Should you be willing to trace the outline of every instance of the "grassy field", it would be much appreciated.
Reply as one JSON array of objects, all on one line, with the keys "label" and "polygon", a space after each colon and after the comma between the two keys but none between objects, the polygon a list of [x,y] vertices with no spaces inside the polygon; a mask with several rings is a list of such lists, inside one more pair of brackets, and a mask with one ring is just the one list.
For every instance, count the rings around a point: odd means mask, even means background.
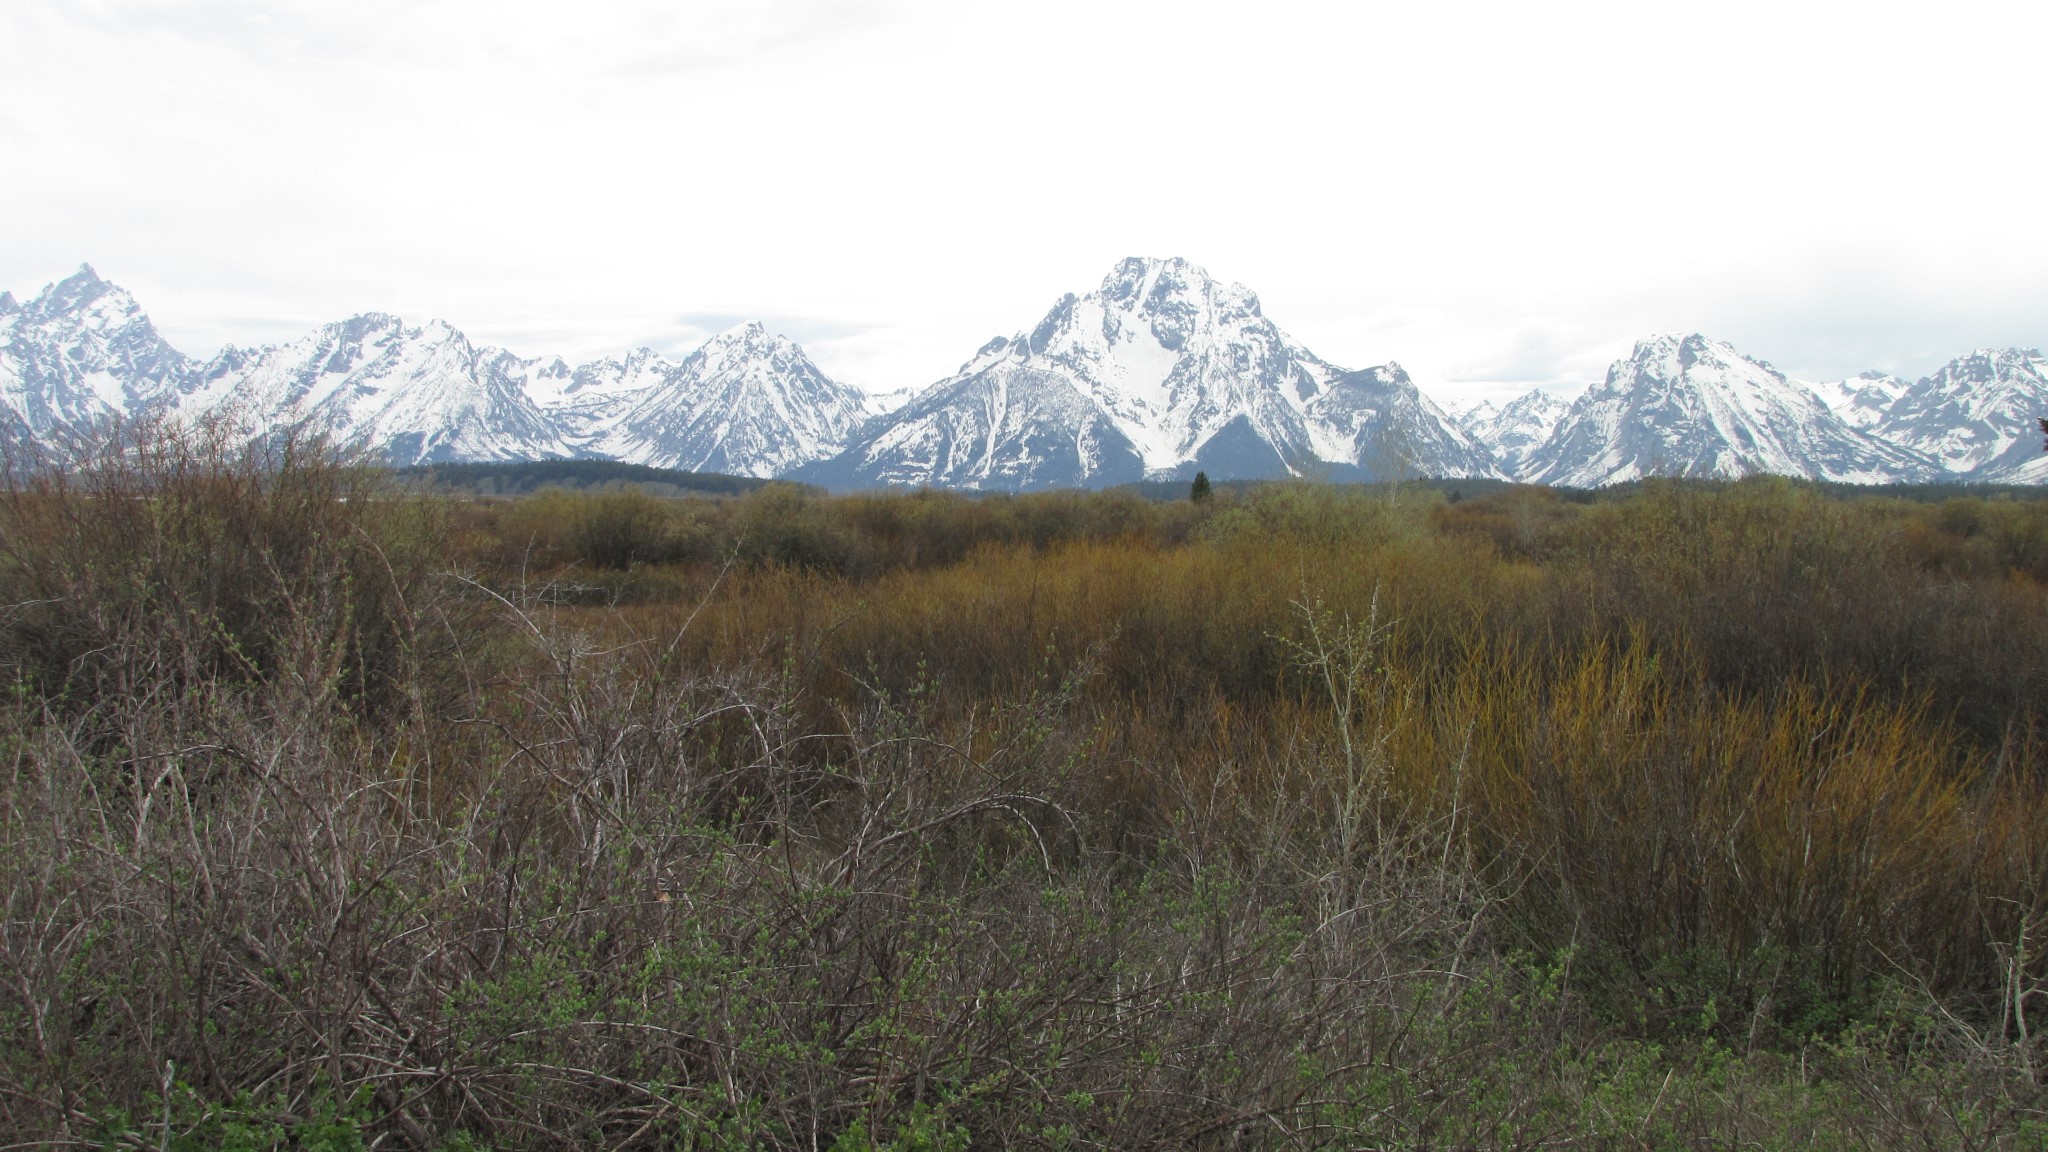
[{"label": "grassy field", "polygon": [[491,499],[420,491],[302,445],[228,454],[163,438],[68,473],[19,467],[0,499],[0,658],[7,680],[0,870],[0,1145],[165,1148],[1177,1149],[1182,1148],[2048,1148],[2048,746],[2048,502],[1858,494],[1778,481],[1649,484],[1591,501],[1533,488],[1250,486],[1196,503],[1137,492],[833,497],[786,485],[673,499],[621,488]]}]

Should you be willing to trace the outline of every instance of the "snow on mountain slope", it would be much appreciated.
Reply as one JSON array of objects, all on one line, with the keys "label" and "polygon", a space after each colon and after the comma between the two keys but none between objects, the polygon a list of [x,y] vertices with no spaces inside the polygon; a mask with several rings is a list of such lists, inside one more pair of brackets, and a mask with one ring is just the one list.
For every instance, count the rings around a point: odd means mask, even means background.
[{"label": "snow on mountain slope", "polygon": [[2010,484],[2048,484],[2048,454],[2037,453],[2032,459],[2018,462],[2007,468],[2001,469],[1996,482]]},{"label": "snow on mountain slope", "polygon": [[1474,399],[1468,397],[1437,402],[1440,408],[1454,419],[1463,428],[1470,430],[1471,422],[1489,420],[1498,413],[1498,407],[1491,399]]},{"label": "snow on mountain slope", "polygon": [[595,452],[591,447],[612,434],[637,402],[666,385],[679,366],[644,346],[622,356],[609,357],[571,369],[559,358],[537,367],[528,375],[527,397],[553,420],[567,442],[586,455]]},{"label": "snow on mountain slope", "polygon": [[[608,428],[581,447],[586,453],[655,466],[753,476],[773,476],[836,453],[870,416],[867,394],[826,377],[796,344],[752,321],[718,334],[679,364],[658,373],[651,384],[629,390],[619,386],[614,403],[624,404]],[[652,374],[651,364],[622,365],[622,373]]]},{"label": "snow on mountain slope", "polygon": [[1309,448],[1301,407],[1322,390],[1329,368],[1293,344],[1261,313],[1256,296],[1240,285],[1220,283],[1186,261],[1126,259],[1107,275],[1096,293],[1063,299],[1029,336],[1008,346],[1009,357],[1020,362],[1035,361],[1067,377],[1082,394],[1097,404],[1140,450],[1149,471],[1169,470],[1190,459],[1202,444],[1240,416],[1282,456],[1303,454]]},{"label": "snow on mountain slope", "polygon": [[181,410],[191,416],[218,415],[252,432],[295,426],[329,435],[340,445],[371,450],[396,464],[449,461],[544,459],[574,454],[550,420],[528,397],[528,377],[535,365],[500,349],[475,349],[461,333],[440,320],[410,328],[395,316],[371,312],[327,325],[292,343],[250,351],[229,348],[204,368],[202,385],[183,399]]},{"label": "snow on mountain slope", "polygon": [[1000,360],[939,384],[870,429],[841,455],[794,471],[791,477],[835,489],[928,485],[975,490],[1028,491],[1059,487],[1101,487],[1140,480],[1146,475],[1142,454],[1111,418],[1067,376],[1025,363]]},{"label": "snow on mountain slope", "polygon": [[1453,421],[1394,364],[1348,372],[1314,356],[1264,317],[1256,295],[1180,259],[1121,261],[1090,295],[1064,297],[1032,331],[990,342],[954,376],[927,389],[874,396],[833,382],[795,344],[751,324],[722,333],[679,364],[645,349],[579,366],[474,346],[452,326],[365,313],[278,347],[226,350],[202,366],[167,344],[131,295],[85,267],[26,302],[0,292],[0,437],[49,442],[155,412],[234,419],[252,434],[305,425],[400,463],[596,455],[674,467],[812,477],[840,486],[929,483],[978,488],[1092,486],[1207,471],[1214,477],[1481,475],[1590,486],[1654,473],[1726,477],[1764,471],[1854,481],[1928,480],[2048,482],[2033,420],[2048,410],[2048,360],[2033,350],[1978,350],[1911,385],[1882,374],[1810,386],[1699,335],[1647,340],[1572,406],[1535,392],[1498,409],[1481,404]]},{"label": "snow on mountain slope", "polygon": [[1951,475],[1975,481],[1998,482],[2038,482],[2044,478],[2038,462],[2042,455],[2037,418],[2048,414],[2048,360],[2034,349],[1981,349],[1951,361],[1904,391],[1891,405],[1873,431],[1888,440],[1932,457]]},{"label": "snow on mountain slope", "polygon": [[1614,363],[1604,380],[1574,402],[1549,439],[1528,456],[1526,478],[1555,485],[1592,487],[1655,475],[1729,478],[1766,473],[1865,483],[1928,479],[1936,470],[1927,458],[1859,431],[1834,414],[1813,390],[1725,344],[1696,335],[1655,337],[1637,344],[1631,357]]},{"label": "snow on mountain slope", "polygon": [[1487,402],[1469,410],[1460,425],[1474,440],[1491,448],[1502,470],[1512,477],[1519,478],[1530,455],[1547,441],[1570,408],[1569,402],[1539,388],[1533,389],[1498,409]]},{"label": "snow on mountain slope", "polygon": [[0,419],[14,434],[46,439],[95,428],[170,404],[194,382],[195,364],[163,340],[133,297],[125,290],[99,277],[89,265],[82,265],[74,275],[49,287],[25,305],[17,302],[11,293],[0,294]]},{"label": "snow on mountain slope", "polygon": [[1461,476],[1502,477],[1493,454],[1418,390],[1398,362],[1354,372],[1332,371],[1327,389],[1306,405],[1315,457],[1338,466],[1332,477],[1380,480],[1427,476]]},{"label": "snow on mountain slope", "polygon": [[881,392],[866,393],[864,400],[865,408],[870,416],[886,416],[899,410],[918,397],[925,390],[917,386],[905,386]]},{"label": "snow on mountain slope", "polygon": [[476,347],[444,321],[413,328],[394,316],[372,313],[329,325],[284,345],[251,349],[229,347],[201,366],[164,343],[131,295],[84,267],[27,304],[0,293],[0,434],[48,441],[154,411],[216,421],[251,436],[286,428],[310,428],[399,464],[453,460],[516,460],[599,454],[655,465],[770,475],[833,453],[885,403],[826,378],[795,344],[748,324],[717,336],[680,365],[646,349],[572,368],[560,359],[525,360],[501,349]]},{"label": "snow on mountain slope", "polygon": [[1088,296],[1065,295],[1030,332],[990,341],[954,375],[869,427],[843,457],[804,474],[838,486],[889,483],[998,487],[1117,484],[1138,474],[1175,478],[1203,469],[1215,478],[1280,476],[1385,467],[1391,445],[1406,453],[1404,469],[1435,474],[1492,474],[1490,457],[1417,391],[1398,366],[1347,374],[1293,342],[1262,314],[1257,297],[1240,285],[1222,283],[1183,259],[1122,260]]},{"label": "snow on mountain slope", "polygon": [[1847,380],[1813,384],[1813,389],[1835,414],[1853,427],[1869,432],[1882,422],[1890,407],[1910,386],[1907,382],[1893,375],[1873,370]]}]

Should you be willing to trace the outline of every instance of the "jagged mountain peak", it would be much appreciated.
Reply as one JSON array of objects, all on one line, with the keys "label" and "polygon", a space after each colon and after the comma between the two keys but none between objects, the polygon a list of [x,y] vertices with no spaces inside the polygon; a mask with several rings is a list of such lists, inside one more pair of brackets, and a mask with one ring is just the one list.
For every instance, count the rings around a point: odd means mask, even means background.
[{"label": "jagged mountain peak", "polygon": [[1857,482],[1926,478],[1932,465],[1922,456],[1859,431],[1837,416],[1812,388],[1791,379],[1765,361],[1744,354],[1725,342],[1694,334],[1654,336],[1637,343],[1629,357],[1613,363],[1604,381],[1590,388],[1571,407],[1548,440],[1531,453],[1523,473],[1538,482],[1591,487],[1653,475],[1735,478],[1760,472]]},{"label": "jagged mountain peak", "polygon": [[1529,458],[1547,441],[1570,408],[1570,403],[1541,388],[1534,388],[1501,406],[1483,400],[1460,418],[1460,426],[1478,442],[1491,446],[1504,470],[1511,476],[1520,476]]},{"label": "jagged mountain peak", "polygon": [[193,384],[196,366],[163,339],[130,292],[100,277],[89,265],[82,265],[74,275],[47,286],[25,305],[7,296],[5,343],[0,345],[0,422],[9,434],[48,437],[88,430],[166,406]]},{"label": "jagged mountain peak", "polygon": [[73,273],[51,287],[50,291],[56,293],[90,291],[94,286],[109,285],[89,262],[81,262]]},{"label": "jagged mountain peak", "polygon": [[590,448],[604,455],[661,466],[761,476],[775,475],[837,451],[870,414],[866,394],[828,378],[793,340],[771,332],[760,321],[749,321],[718,333],[650,385],[631,392],[621,390],[613,410],[592,412]]},{"label": "jagged mountain peak", "polygon": [[371,311],[328,323],[293,341],[252,351],[227,350],[206,368],[204,385],[187,397],[181,409],[191,414],[215,413],[253,432],[282,427],[315,428],[347,446],[368,448],[401,465],[436,460],[538,459],[570,455],[570,451],[525,393],[531,364],[500,348],[478,348],[456,327],[438,318],[414,327],[395,314]]},{"label": "jagged mountain peak", "polygon": [[617,355],[605,357],[590,363],[595,364],[615,365],[630,370],[637,370],[650,365],[656,365],[672,369],[673,363],[665,355],[654,349],[643,345]]},{"label": "jagged mountain peak", "polygon": [[1499,412],[1499,406],[1490,399],[1459,398],[1440,402],[1441,407],[1463,426],[1471,427],[1497,416]]},{"label": "jagged mountain peak", "polygon": [[1200,266],[1180,257],[1154,258],[1132,256],[1122,260],[1106,274],[1096,294],[1103,303],[1123,311],[1178,318],[1190,317],[1201,310],[1262,316],[1258,296],[1241,284],[1219,281]]},{"label": "jagged mountain peak", "polygon": [[[1170,474],[1195,457],[1202,445],[1240,418],[1283,459],[1307,458],[1311,453],[1302,411],[1337,371],[1294,344],[1260,312],[1257,297],[1240,285],[1225,283],[1184,258],[1127,257],[1109,270],[1094,293],[1062,296],[1033,329],[1013,339],[990,341],[955,379],[1008,363],[1057,376],[1097,408],[1138,451],[1147,471]],[[1064,397],[1052,406],[1064,412],[1072,407]]]},{"label": "jagged mountain peak", "polygon": [[1112,267],[1094,292],[1062,295],[1035,326],[1015,337],[991,339],[960,370],[864,433],[842,458],[809,474],[827,484],[926,483],[975,488],[1111,485],[1143,475],[1174,478],[1201,468],[1215,478],[1380,474],[1391,461],[1402,470],[1495,475],[1491,459],[1416,390],[1400,364],[1348,372],[1316,357],[1264,317],[1257,295],[1182,258],[1128,257]]},{"label": "jagged mountain peak", "polygon": [[477,349],[464,333],[445,320],[433,319],[417,325],[410,324],[400,315],[369,310],[323,326],[289,347],[311,340],[331,348],[336,359],[325,369],[330,372],[337,371],[344,362],[356,362],[382,354],[392,355],[402,348],[415,350],[408,355],[424,354],[429,349],[464,362],[505,354],[502,349]]},{"label": "jagged mountain peak", "polygon": [[139,317],[147,321],[133,295],[120,285],[101,278],[89,264],[81,264],[75,274],[47,286],[38,295],[19,307],[33,323],[69,319],[82,323],[103,325],[128,321]]},{"label": "jagged mountain peak", "polygon": [[2035,421],[2048,407],[2048,362],[2036,348],[1981,348],[1952,360],[1906,389],[1891,403],[1873,430],[1878,434],[1935,458],[1946,471],[1977,481],[2039,480],[2046,478],[2039,460]]},{"label": "jagged mountain peak", "polygon": [[2048,458],[2039,457],[2034,418],[2048,409],[2048,359],[2033,348],[1978,348],[1912,385],[1879,371],[1832,383],[1807,384],[1698,331],[1646,337],[1571,406],[1543,391],[1450,418],[1416,388],[1401,363],[1347,371],[1315,356],[1264,317],[1258,295],[1181,257],[1119,260],[1090,293],[1062,295],[1032,328],[985,343],[952,379],[877,397],[830,380],[793,341],[752,320],[713,335],[678,364],[647,347],[578,366],[476,345],[450,323],[364,311],[277,347],[225,349],[201,366],[168,345],[130,293],[86,264],[27,300],[0,291],[0,436],[57,437],[153,411],[243,413],[255,429],[314,424],[396,461],[583,455],[782,476],[833,457],[815,476],[837,483],[907,482],[995,488],[1104,484],[1145,476],[1271,476],[1502,475],[1593,485],[1649,474],[1733,476],[1760,471],[1866,481],[1917,480],[1945,474],[1973,480],[2048,480]]},{"label": "jagged mountain peak", "polygon": [[1700,366],[1746,373],[1759,372],[1781,381],[1786,379],[1785,375],[1767,362],[1743,353],[1729,343],[1694,332],[1657,334],[1637,342],[1630,358],[1636,364],[1652,370],[1675,374],[1689,372]]},{"label": "jagged mountain peak", "polygon": [[1815,384],[1815,390],[1834,413],[1852,426],[1867,432],[1873,430],[1886,416],[1891,406],[1910,386],[1909,382],[1888,373],[1874,369],[1865,371],[1850,379]]},{"label": "jagged mountain peak", "polygon": [[692,353],[686,360],[701,358],[708,364],[721,364],[750,359],[785,357],[803,354],[796,344],[786,337],[770,332],[760,320],[750,320],[718,332]]},{"label": "jagged mountain peak", "polygon": [[2043,359],[2040,349],[2009,347],[2005,348],[1978,348],[1949,362],[1935,373],[1955,382],[1976,384],[2009,383],[2014,372],[2029,372]]},{"label": "jagged mountain peak", "polygon": [[341,320],[322,326],[325,330],[331,330],[343,335],[354,336],[376,331],[401,330],[405,327],[405,321],[398,315],[377,311],[367,311],[354,314]]}]

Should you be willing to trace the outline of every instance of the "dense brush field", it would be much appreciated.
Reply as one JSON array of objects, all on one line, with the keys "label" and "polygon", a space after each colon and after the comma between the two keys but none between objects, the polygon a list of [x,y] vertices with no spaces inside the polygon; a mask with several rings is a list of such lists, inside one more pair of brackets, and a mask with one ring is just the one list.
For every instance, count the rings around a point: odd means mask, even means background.
[{"label": "dense brush field", "polygon": [[1450,502],[1440,490],[1275,485],[1169,502],[1122,494],[824,496],[781,484],[729,497],[550,491],[510,500],[416,493],[303,445],[229,454],[159,437],[68,472],[17,465],[0,497],[0,899],[0,1146],[152,1148],[1186,1149],[1191,1148],[2044,1148],[2048,1138],[2048,588],[2048,501],[1903,502],[1775,482],[1660,484],[1592,503],[1521,488]]}]

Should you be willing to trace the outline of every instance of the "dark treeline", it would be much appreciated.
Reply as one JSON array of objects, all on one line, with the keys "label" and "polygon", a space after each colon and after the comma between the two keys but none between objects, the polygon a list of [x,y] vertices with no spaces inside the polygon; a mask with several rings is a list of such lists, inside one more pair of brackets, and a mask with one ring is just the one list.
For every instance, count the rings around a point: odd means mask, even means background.
[{"label": "dark treeline", "polygon": [[573,490],[627,488],[667,495],[694,494],[739,494],[761,488],[767,481],[747,477],[671,469],[599,459],[570,459],[566,460],[429,464],[397,470],[400,480],[423,481],[441,489],[485,495],[524,495],[549,487]]},{"label": "dark treeline", "polygon": [[2048,503],[1971,495],[1929,501],[1780,482],[1654,483],[1584,501],[1538,488],[1223,486],[1199,503],[1130,491],[973,498],[932,492],[835,497],[788,485],[674,500],[626,488],[487,500],[418,492],[300,445],[228,454],[163,439],[67,472],[21,472],[0,503],[0,656],[11,682],[0,828],[0,1125],[30,1140],[129,1147],[1237,1148],[1478,1147],[2039,1147],[2048,920],[2048,757],[2036,732],[2048,679]]}]

